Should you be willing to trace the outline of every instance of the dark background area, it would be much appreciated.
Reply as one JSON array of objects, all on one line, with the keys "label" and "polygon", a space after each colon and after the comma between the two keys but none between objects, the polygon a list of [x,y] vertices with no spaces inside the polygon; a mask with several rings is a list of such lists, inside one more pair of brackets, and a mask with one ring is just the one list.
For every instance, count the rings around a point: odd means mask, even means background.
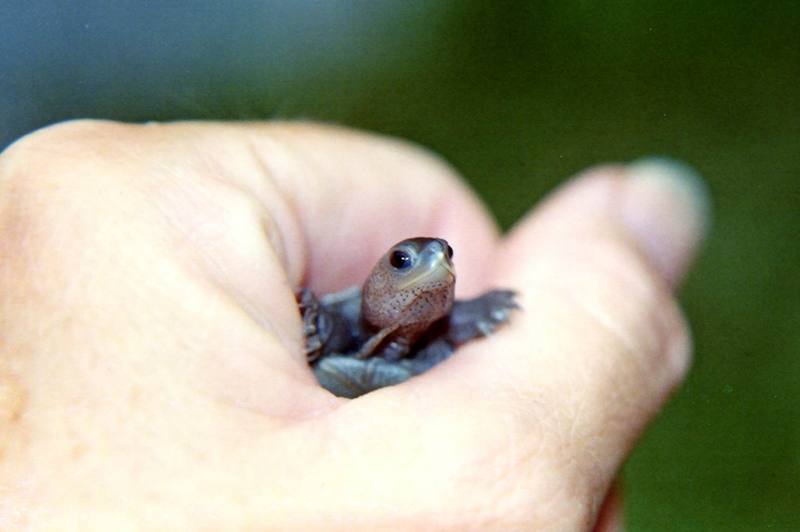
[{"label": "dark background area", "polygon": [[130,120],[194,118],[306,118],[326,120],[409,138],[442,153],[468,178],[506,228],[554,185],[584,167],[604,161],[624,161],[655,153],[687,160],[707,177],[715,202],[715,226],[700,261],[683,290],[681,299],[693,325],[697,360],[685,386],[647,434],[624,471],[629,530],[800,530],[800,79],[800,3],[727,1],[663,2],[604,2],[354,1],[113,2],[9,2],[0,3],[0,148],[32,129],[63,119],[88,116]]}]

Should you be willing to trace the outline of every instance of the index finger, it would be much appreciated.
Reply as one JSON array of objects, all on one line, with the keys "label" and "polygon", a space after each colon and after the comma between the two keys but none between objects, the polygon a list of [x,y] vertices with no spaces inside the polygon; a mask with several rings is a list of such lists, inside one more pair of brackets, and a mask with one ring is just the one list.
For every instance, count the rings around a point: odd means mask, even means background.
[{"label": "index finger", "polygon": [[[323,293],[363,282],[376,260],[396,241],[415,236],[432,236],[446,238],[456,250],[460,292],[473,292],[484,283],[486,258],[493,252],[499,232],[487,209],[448,165],[431,153],[406,142],[337,127],[305,123],[268,123],[240,126],[209,125],[245,142],[259,179],[254,185],[257,196],[275,193],[284,203],[273,210],[278,231],[274,237],[285,250],[289,277],[298,282],[301,277],[315,290]],[[274,198],[263,200],[275,206]],[[302,273],[296,266],[302,264]]]}]

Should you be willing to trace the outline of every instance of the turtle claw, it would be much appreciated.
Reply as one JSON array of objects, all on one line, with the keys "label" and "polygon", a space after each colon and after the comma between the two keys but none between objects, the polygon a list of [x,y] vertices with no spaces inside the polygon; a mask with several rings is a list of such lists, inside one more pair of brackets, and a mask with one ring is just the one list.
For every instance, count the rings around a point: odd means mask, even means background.
[{"label": "turtle claw", "polygon": [[494,326],[492,322],[488,321],[479,321],[475,323],[475,326],[482,336],[489,336],[494,330]]},{"label": "turtle claw", "polygon": [[302,288],[296,294],[296,298],[303,322],[303,330],[305,350],[305,354],[308,362],[312,362],[321,356],[325,341],[320,334],[320,320],[325,320],[325,314],[321,312],[320,303],[312,291],[306,288]]}]

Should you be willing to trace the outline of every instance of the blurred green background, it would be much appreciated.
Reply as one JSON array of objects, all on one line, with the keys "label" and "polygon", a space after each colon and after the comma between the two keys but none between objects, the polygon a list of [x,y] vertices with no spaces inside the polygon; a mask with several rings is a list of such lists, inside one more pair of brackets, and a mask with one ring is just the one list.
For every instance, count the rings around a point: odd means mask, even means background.
[{"label": "blurred green background", "polygon": [[687,383],[644,438],[625,470],[627,523],[629,530],[800,530],[800,162],[800,2],[697,1],[693,2],[606,2],[353,1],[303,2],[133,3],[5,2],[0,12],[0,147],[34,127],[69,117],[92,116],[134,120],[188,118],[308,118],[328,120],[408,138],[437,150],[458,167],[507,228],[538,198],[571,174],[592,164],[661,154],[687,160],[706,176],[715,201],[714,231],[681,296],[696,339],[696,362]]}]

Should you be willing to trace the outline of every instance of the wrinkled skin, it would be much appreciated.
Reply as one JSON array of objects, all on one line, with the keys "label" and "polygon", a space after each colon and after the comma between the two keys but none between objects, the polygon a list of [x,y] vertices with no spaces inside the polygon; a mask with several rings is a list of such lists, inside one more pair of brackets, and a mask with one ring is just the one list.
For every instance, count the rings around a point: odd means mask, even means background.
[{"label": "wrinkled skin", "polygon": [[459,345],[480,336],[487,336],[508,319],[510,310],[517,308],[510,290],[493,290],[473,299],[454,302],[455,276],[452,247],[443,239],[418,237],[404,240],[394,245],[377,262],[361,289],[350,289],[316,300],[311,290],[303,289],[298,296],[303,317],[308,358],[321,385],[338,396],[353,398],[373,390],[403,382],[426,371],[450,356]]}]

